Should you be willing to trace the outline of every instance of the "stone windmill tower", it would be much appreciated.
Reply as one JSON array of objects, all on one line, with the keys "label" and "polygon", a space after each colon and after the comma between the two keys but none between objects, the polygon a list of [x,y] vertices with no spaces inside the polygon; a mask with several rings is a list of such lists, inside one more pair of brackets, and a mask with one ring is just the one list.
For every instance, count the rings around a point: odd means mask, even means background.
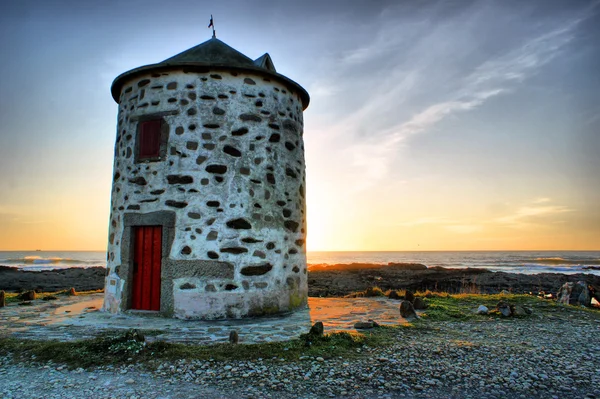
[{"label": "stone windmill tower", "polygon": [[309,95],[301,86],[277,72],[268,53],[253,60],[214,37],[163,62],[133,69],[118,76],[112,84],[112,94],[119,107],[115,151],[104,310],[115,313],[131,310],[155,311],[167,316],[192,319],[235,318],[283,312],[305,305],[307,297],[305,183],[303,132],[303,111],[309,104]]}]

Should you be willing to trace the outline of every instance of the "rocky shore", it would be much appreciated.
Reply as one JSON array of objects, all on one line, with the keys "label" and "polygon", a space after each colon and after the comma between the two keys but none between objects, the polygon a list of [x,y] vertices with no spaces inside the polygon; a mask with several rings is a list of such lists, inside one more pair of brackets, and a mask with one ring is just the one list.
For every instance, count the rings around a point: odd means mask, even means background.
[{"label": "rocky shore", "polygon": [[[428,290],[455,293],[465,292],[478,293],[498,293],[505,290],[515,293],[540,292],[556,293],[565,282],[585,281],[589,284],[600,287],[600,276],[589,274],[579,274],[569,275],[554,273],[547,273],[531,275],[497,272],[474,268],[464,269],[452,269],[407,263],[383,265],[373,264],[355,264],[317,265],[309,265],[309,297],[331,297],[348,295],[353,292],[362,291],[369,287],[377,286],[384,290],[397,289],[409,289],[413,291],[423,291]],[[74,288],[78,291],[95,290],[104,288],[104,278],[106,269],[102,267],[82,268],[72,268],[48,271],[24,271],[0,265],[0,289],[11,292],[35,289],[48,292]]]},{"label": "rocky shore", "polygon": [[498,293],[504,290],[514,293],[543,292],[556,294],[562,285],[566,282],[586,281],[589,285],[600,286],[600,276],[589,274],[576,274],[570,275],[554,273],[546,273],[530,275],[500,272],[494,272],[484,269],[471,268],[463,269],[456,269],[437,267],[427,267],[421,264],[394,264],[384,265],[356,264],[321,265],[312,265],[309,274],[309,296],[323,297],[334,296],[342,296],[376,286],[385,291],[393,289],[409,289],[413,291],[424,291],[428,290],[455,293],[482,293],[487,294]]}]

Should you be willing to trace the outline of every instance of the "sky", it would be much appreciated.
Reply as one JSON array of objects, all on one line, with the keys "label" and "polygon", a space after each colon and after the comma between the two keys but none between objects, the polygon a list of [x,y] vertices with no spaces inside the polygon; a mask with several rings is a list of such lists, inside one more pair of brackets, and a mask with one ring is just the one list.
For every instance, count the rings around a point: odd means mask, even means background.
[{"label": "sky", "polygon": [[158,1],[20,0],[0,4],[0,250],[105,250],[107,239],[117,107],[109,91],[115,76],[139,66],[158,62],[211,38],[208,22],[213,13],[218,38],[254,59],[268,51],[278,71],[304,86],[312,97],[304,116],[307,177],[308,250],[600,250],[600,2],[583,0],[337,1]]}]

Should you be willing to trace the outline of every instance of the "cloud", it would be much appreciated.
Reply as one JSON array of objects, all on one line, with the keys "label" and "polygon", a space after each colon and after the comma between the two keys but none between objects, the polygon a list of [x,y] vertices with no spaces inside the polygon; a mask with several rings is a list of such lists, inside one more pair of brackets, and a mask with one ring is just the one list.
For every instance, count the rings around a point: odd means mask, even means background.
[{"label": "cloud", "polygon": [[[494,43],[500,50],[487,53],[480,51],[489,44],[476,37],[484,20],[492,24],[498,10],[490,6],[467,9],[464,13],[439,23],[416,17],[410,29],[393,18],[380,20],[379,33],[368,43],[359,43],[353,48],[344,49],[335,60],[337,75],[328,80],[320,78],[316,93],[330,101],[331,124],[323,129],[339,150],[343,150],[339,164],[344,164],[344,172],[352,175],[360,183],[352,186],[355,190],[365,190],[386,178],[399,151],[411,136],[432,132],[443,120],[474,110],[493,98],[513,92],[524,81],[532,76],[558,56],[573,39],[582,18],[573,14],[569,20],[555,20],[541,25],[545,28],[507,39],[494,39],[503,43]],[[528,17],[512,16],[521,22]],[[334,98],[341,104],[331,102]]]},{"label": "cloud", "polygon": [[512,214],[497,218],[492,221],[496,223],[516,228],[525,228],[535,224],[550,223],[554,223],[557,221],[552,217],[569,212],[573,212],[574,210],[565,206],[557,205],[550,205],[546,203],[552,200],[548,198],[539,198],[538,199],[531,201],[531,203],[520,207]]}]

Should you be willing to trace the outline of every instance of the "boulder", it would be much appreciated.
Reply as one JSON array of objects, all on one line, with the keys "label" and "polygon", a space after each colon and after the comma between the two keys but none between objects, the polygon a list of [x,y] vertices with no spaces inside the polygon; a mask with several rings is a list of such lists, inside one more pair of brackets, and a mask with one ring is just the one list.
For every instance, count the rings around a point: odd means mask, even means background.
[{"label": "boulder", "polygon": [[67,295],[72,296],[77,296],[78,294],[75,289],[76,288],[71,287],[67,294]]},{"label": "boulder", "polygon": [[36,295],[35,291],[31,290],[33,291],[26,291],[21,294],[20,294],[18,298],[23,301],[31,301],[36,299]]},{"label": "boulder", "polygon": [[579,305],[589,307],[591,304],[591,294],[590,289],[587,283],[583,281],[576,282],[568,282],[563,285],[559,290],[557,296],[557,302],[567,305]]},{"label": "boulder", "polygon": [[314,336],[323,336],[324,332],[324,327],[322,322],[316,322],[311,328],[309,332],[309,335]]},{"label": "boulder", "polygon": [[0,308],[3,307],[5,307],[5,291],[1,290],[3,291],[0,291]]},{"label": "boulder", "polygon": [[415,310],[424,310],[428,307],[427,306],[424,300],[420,297],[415,297],[413,302],[413,306]]},{"label": "boulder", "polygon": [[515,316],[519,316],[521,317],[530,315],[532,312],[533,311],[529,308],[518,305],[515,305],[513,309],[513,315]]},{"label": "boulder", "polygon": [[401,300],[399,309],[401,317],[405,318],[406,319],[414,319],[419,317],[416,313],[412,303],[411,302],[406,300]]},{"label": "boulder", "polygon": [[404,299],[409,302],[413,303],[415,298],[414,292],[410,291],[412,290],[407,289],[406,292]]},{"label": "boulder", "polygon": [[511,307],[508,303],[500,301],[497,305],[497,309],[503,317],[508,317],[512,315],[512,311]]},{"label": "boulder", "polygon": [[229,336],[229,342],[232,344],[237,344],[239,341],[239,335],[237,331],[233,330],[231,330]]},{"label": "boulder", "polygon": [[388,298],[391,299],[398,300],[402,299],[396,290],[391,290],[388,295]]},{"label": "boulder", "polygon": [[375,328],[378,327],[380,327],[379,323],[378,323],[375,321],[371,319],[368,319],[368,322],[371,322]]},{"label": "boulder", "polygon": [[357,329],[370,329],[375,327],[374,323],[372,321],[368,321],[366,322],[357,322],[354,324],[354,328]]},{"label": "boulder", "polygon": [[486,315],[489,313],[489,309],[485,306],[483,305],[481,305],[473,312],[479,315]]}]

